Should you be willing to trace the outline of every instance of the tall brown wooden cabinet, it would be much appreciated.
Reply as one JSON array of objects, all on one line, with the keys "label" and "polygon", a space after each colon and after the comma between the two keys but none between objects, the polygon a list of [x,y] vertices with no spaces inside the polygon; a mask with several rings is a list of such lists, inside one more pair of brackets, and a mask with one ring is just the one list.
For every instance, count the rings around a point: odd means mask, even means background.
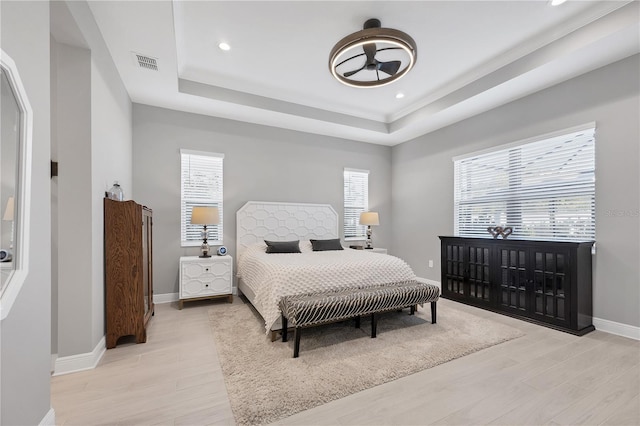
[{"label": "tall brown wooden cabinet", "polygon": [[133,201],[116,201],[104,198],[104,233],[106,344],[107,349],[115,347],[120,337],[134,335],[137,343],[146,343],[146,328],[150,319],[154,312],[153,297],[152,262],[152,210]]}]

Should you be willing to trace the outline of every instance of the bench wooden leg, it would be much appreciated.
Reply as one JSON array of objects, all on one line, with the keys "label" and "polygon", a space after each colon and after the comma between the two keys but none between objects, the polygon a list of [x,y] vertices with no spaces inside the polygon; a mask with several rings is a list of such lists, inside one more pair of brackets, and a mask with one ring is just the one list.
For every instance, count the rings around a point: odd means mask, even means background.
[{"label": "bench wooden leg", "polygon": [[372,313],[371,316],[371,338],[376,338],[377,334],[377,317],[375,313]]},{"label": "bench wooden leg", "polygon": [[295,327],[294,332],[294,349],[293,358],[297,358],[299,355],[300,338],[301,334],[301,328],[299,327]]},{"label": "bench wooden leg", "polygon": [[282,342],[287,342],[288,340],[287,332],[288,328],[288,322],[287,318],[283,315],[281,315],[282,331]]},{"label": "bench wooden leg", "polygon": [[414,315],[416,310],[416,306],[415,305],[411,305],[413,306],[410,306],[410,315]]},{"label": "bench wooden leg", "polygon": [[431,302],[431,309],[432,323],[435,324],[436,322],[436,301],[432,301],[434,302]]},{"label": "bench wooden leg", "polygon": [[360,322],[360,316],[357,316],[355,319],[355,328],[358,328],[359,329],[361,325]]}]

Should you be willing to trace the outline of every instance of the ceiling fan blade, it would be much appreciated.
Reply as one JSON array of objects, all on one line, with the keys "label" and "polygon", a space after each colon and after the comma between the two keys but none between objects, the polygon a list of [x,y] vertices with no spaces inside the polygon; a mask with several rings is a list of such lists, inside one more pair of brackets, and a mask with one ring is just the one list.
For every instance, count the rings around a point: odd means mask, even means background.
[{"label": "ceiling fan blade", "polygon": [[377,52],[380,52],[390,50],[404,50],[403,48],[399,47],[387,47],[385,48],[377,49]]},{"label": "ceiling fan blade", "polygon": [[378,69],[383,72],[392,76],[396,74],[399,69],[401,65],[401,61],[391,61],[387,62],[379,62],[378,65]]},{"label": "ceiling fan blade", "polygon": [[360,53],[360,54],[355,55],[343,60],[335,65],[336,68],[345,63],[351,60],[361,56],[365,55],[364,53]]},{"label": "ceiling fan blade", "polygon": [[355,74],[364,69],[365,69],[366,65],[362,67],[362,68],[346,72],[342,75],[346,78],[347,78]]},{"label": "ceiling fan blade", "polygon": [[367,59],[367,63],[374,63],[375,57],[377,51],[375,43],[370,43],[363,45],[363,49],[366,55]]}]

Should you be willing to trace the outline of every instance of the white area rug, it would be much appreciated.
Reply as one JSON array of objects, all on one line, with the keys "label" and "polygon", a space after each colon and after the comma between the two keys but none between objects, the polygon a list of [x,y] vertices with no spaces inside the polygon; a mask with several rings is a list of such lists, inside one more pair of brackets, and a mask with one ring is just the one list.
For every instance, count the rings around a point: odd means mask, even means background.
[{"label": "white area rug", "polygon": [[288,343],[272,342],[265,335],[263,321],[248,304],[219,304],[209,310],[210,323],[218,351],[232,408],[237,423],[241,425],[266,424],[316,406],[417,372],[523,335],[521,331],[500,323],[468,313],[451,306],[438,306],[437,324],[430,324],[431,315],[428,303],[413,316],[408,315],[408,310],[383,314],[378,322],[377,339],[370,339],[370,322],[363,317],[360,329],[355,329],[353,321],[333,324],[303,330],[299,358],[292,358],[293,338],[292,332]]}]

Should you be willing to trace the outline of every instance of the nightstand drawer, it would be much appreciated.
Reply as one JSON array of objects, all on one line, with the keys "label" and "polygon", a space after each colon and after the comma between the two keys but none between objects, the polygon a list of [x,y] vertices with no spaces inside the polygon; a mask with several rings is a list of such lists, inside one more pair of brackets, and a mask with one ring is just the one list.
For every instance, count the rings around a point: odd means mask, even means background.
[{"label": "nightstand drawer", "polygon": [[195,297],[200,297],[208,295],[227,294],[231,293],[231,288],[229,279],[225,277],[217,277],[219,278],[204,276],[204,277],[184,280],[181,289],[180,298],[183,299]]},{"label": "nightstand drawer", "polygon": [[200,298],[217,295],[230,295],[232,292],[232,265],[233,259],[228,255],[223,257],[200,258],[198,257],[182,257],[180,260],[180,281],[179,296],[180,300],[192,298]]}]

